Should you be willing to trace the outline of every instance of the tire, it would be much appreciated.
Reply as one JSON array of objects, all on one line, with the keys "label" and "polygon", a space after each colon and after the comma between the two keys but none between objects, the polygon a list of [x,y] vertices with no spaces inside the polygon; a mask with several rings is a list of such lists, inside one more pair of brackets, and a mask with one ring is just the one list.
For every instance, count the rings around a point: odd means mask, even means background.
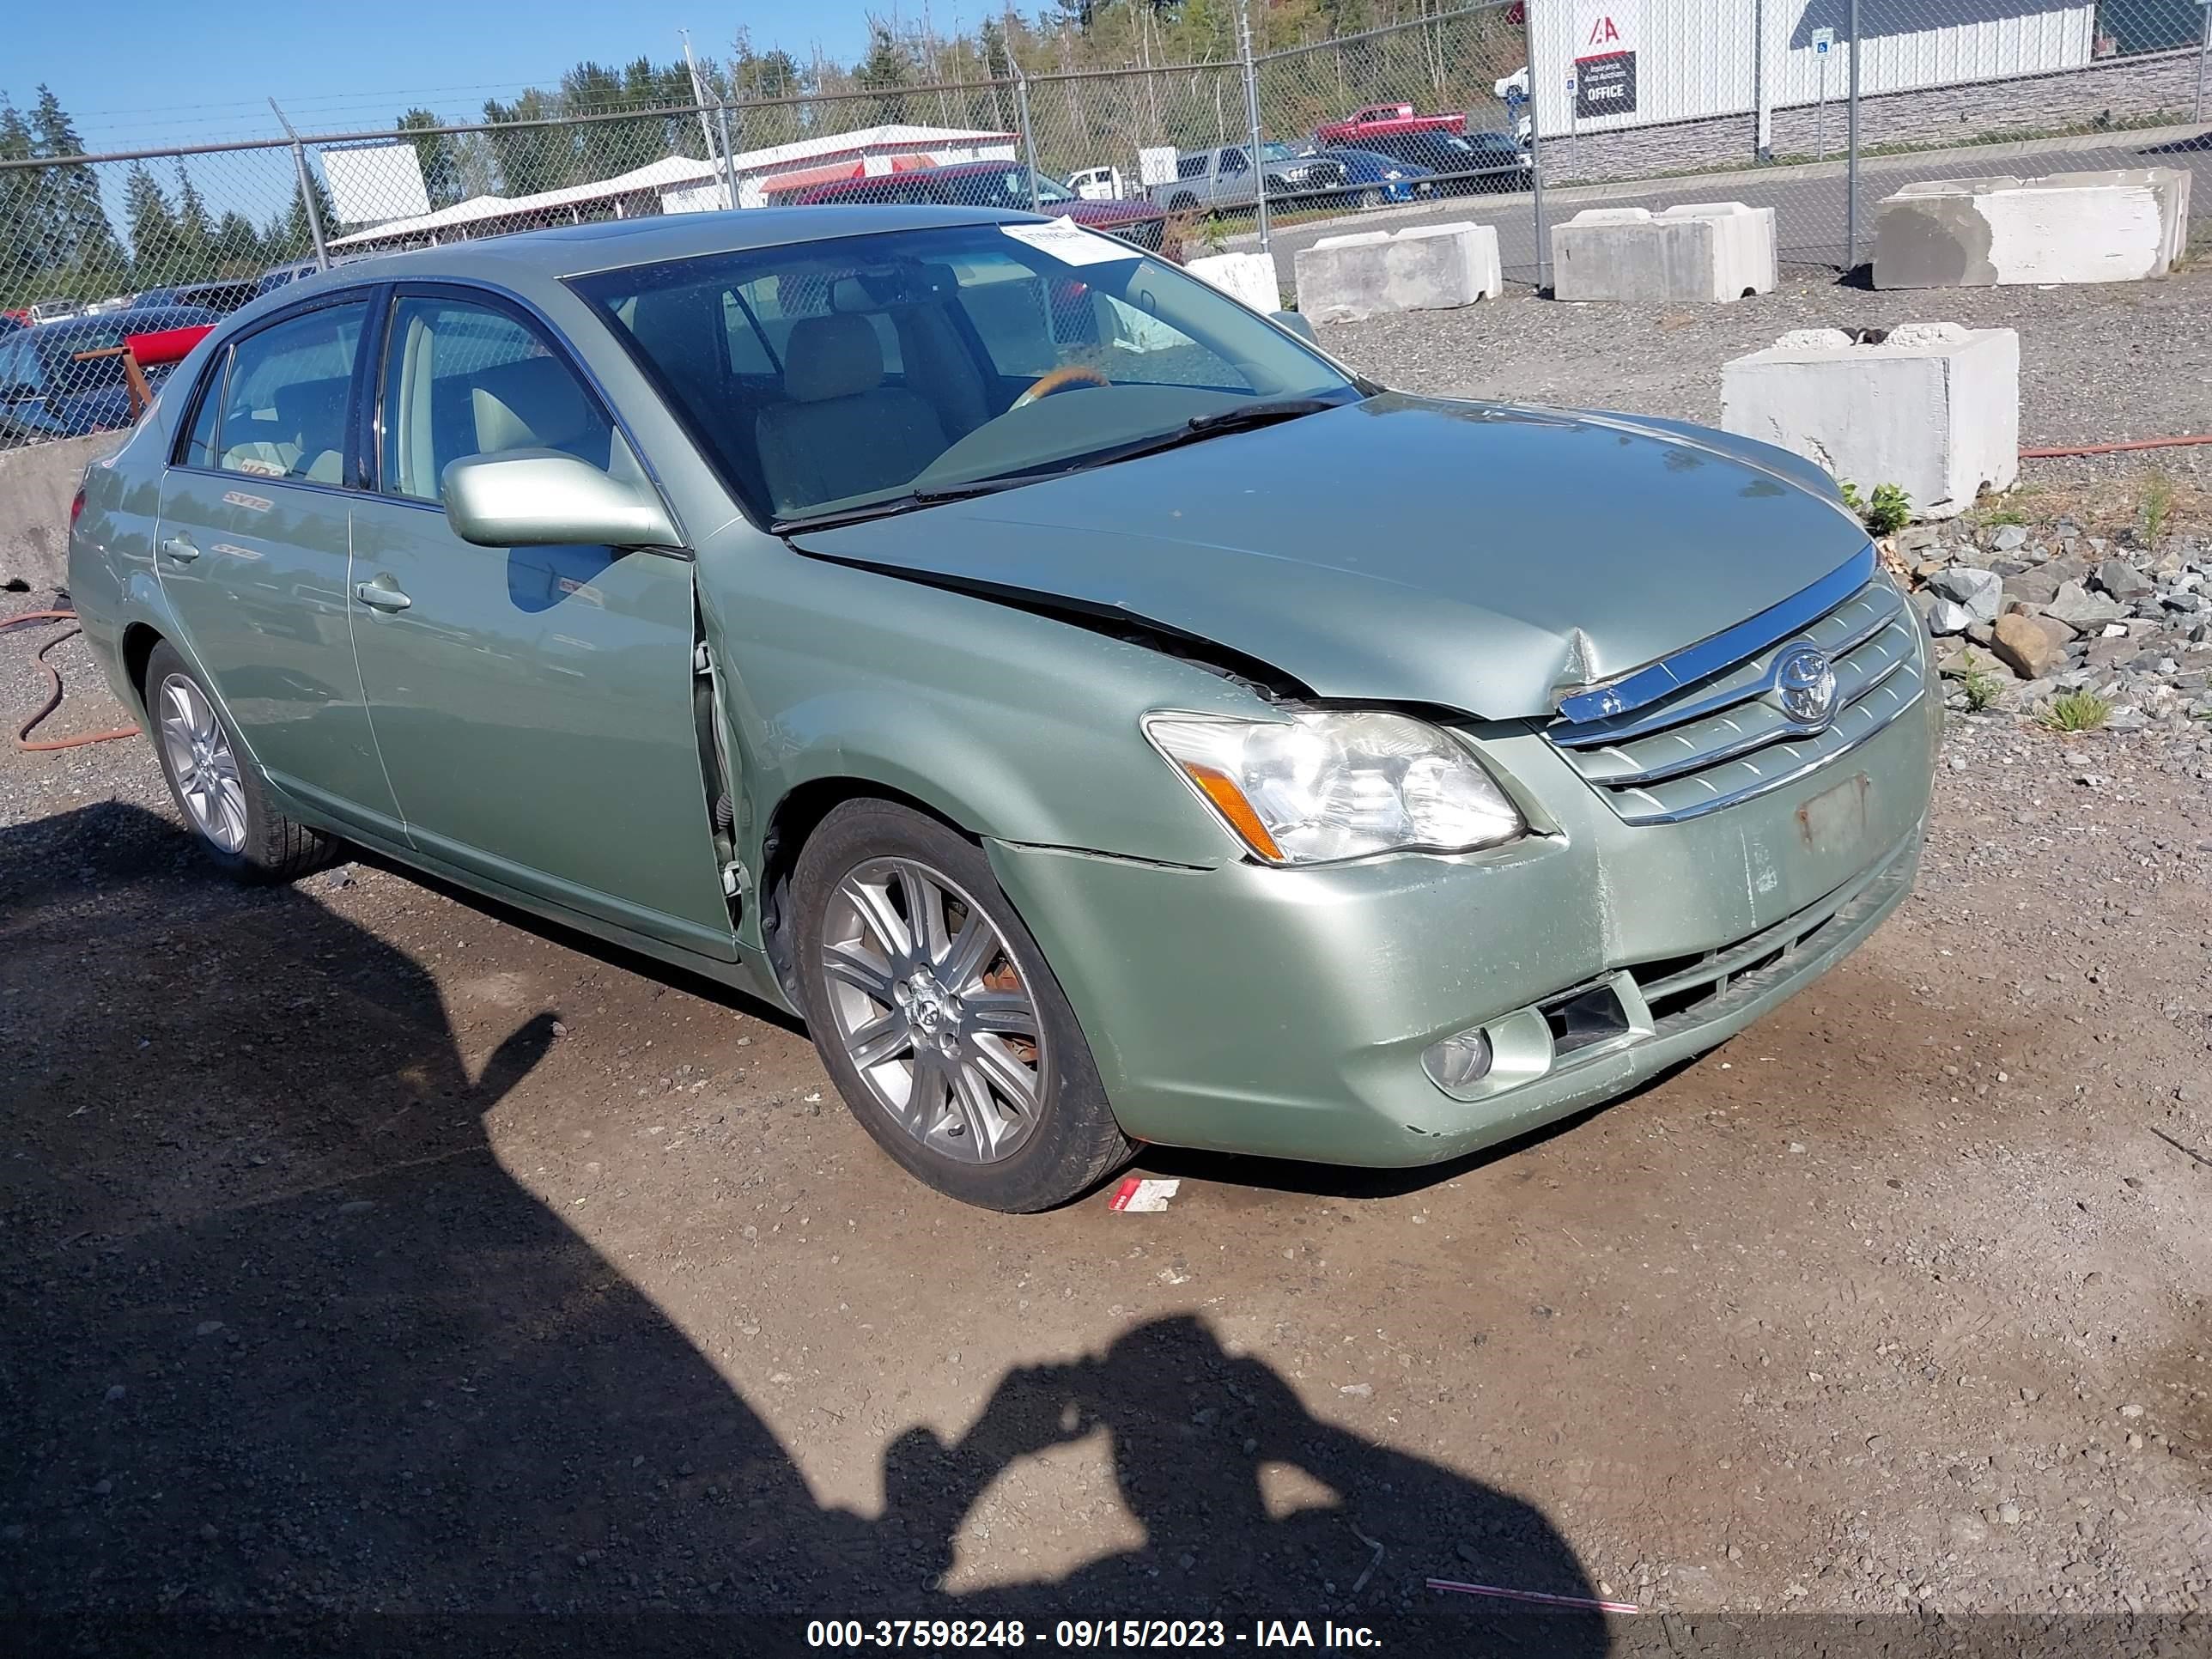
[{"label": "tire", "polygon": [[147,662],[143,690],[149,730],[177,808],[210,860],[234,878],[246,883],[280,883],[296,879],[337,860],[342,843],[277,811],[220,707],[179,653],[165,641],[155,646]]},{"label": "tire", "polygon": [[1188,191],[1175,193],[1170,203],[1170,211],[1183,213],[1195,210],[1199,204],[1194,195]]},{"label": "tire", "polygon": [[975,844],[933,818],[885,800],[853,800],[831,811],[803,847],[793,877],[793,906],[806,1016],[817,1051],[854,1116],[894,1161],[934,1189],[975,1206],[1011,1213],[1046,1210],[1082,1194],[1132,1157],[1135,1146],[1115,1122],[1089,1048],[1056,978]]},{"label": "tire", "polygon": [[1383,196],[1380,190],[1370,187],[1361,190],[1358,193],[1356,204],[1358,210],[1364,211],[1379,209],[1383,204]]}]

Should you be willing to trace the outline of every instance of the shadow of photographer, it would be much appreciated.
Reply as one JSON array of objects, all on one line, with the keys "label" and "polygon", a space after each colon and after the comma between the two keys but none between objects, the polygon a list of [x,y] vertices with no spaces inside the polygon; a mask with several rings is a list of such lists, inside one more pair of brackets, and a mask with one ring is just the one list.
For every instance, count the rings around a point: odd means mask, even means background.
[{"label": "shadow of photographer", "polygon": [[[1437,1597],[1420,1585],[1429,1571],[1570,1595],[1592,1594],[1573,1553],[1534,1505],[1314,1417],[1262,1358],[1230,1354],[1194,1316],[1118,1332],[1092,1359],[1007,1371],[977,1421],[951,1442],[909,1428],[886,1448],[880,1516],[821,1505],[779,1437],[652,1300],[501,1166],[484,1117],[545,1059],[556,1011],[540,1010],[498,1038],[458,1028],[423,966],[298,889],[240,891],[204,871],[186,837],[156,814],[111,802],[0,830],[0,992],[10,1040],[0,1060],[3,1334],[0,1341],[0,1605],[72,1646],[87,1633],[173,1649],[194,1620],[268,1636],[270,1651],[407,1648],[606,1650],[797,1650],[808,1617],[1023,1617],[1333,1618],[1404,1632],[1397,1650],[1601,1654],[1607,1644],[1596,1614]],[[985,1491],[1016,1462],[1097,1435],[1143,1540],[1050,1579],[1004,1583],[988,1562],[956,1563],[965,1522]],[[1268,1492],[1272,1465],[1293,1468],[1328,1500],[1290,1509]],[[484,1615],[562,1614],[525,1638]],[[765,1638],[730,1647],[732,1617]]]}]

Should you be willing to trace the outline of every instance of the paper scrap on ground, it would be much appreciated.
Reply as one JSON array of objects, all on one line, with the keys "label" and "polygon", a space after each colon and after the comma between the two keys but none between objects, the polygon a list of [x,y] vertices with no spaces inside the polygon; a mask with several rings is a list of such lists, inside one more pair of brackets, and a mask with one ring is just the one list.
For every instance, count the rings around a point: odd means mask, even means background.
[{"label": "paper scrap on ground", "polygon": [[1516,1589],[1429,1577],[1425,1582],[1430,1589],[1548,1605],[1571,1607],[1624,1614],[1634,1614],[1641,1611],[1637,1604],[1621,1601]]},{"label": "paper scrap on ground", "polygon": [[1140,258],[1138,249],[1095,234],[1064,218],[1042,224],[1009,223],[1000,226],[1005,234],[1072,265],[1084,265]]},{"label": "paper scrap on ground", "polygon": [[1119,1212],[1164,1212],[1179,1188],[1179,1180],[1131,1177],[1125,1178],[1109,1200],[1109,1209]]}]

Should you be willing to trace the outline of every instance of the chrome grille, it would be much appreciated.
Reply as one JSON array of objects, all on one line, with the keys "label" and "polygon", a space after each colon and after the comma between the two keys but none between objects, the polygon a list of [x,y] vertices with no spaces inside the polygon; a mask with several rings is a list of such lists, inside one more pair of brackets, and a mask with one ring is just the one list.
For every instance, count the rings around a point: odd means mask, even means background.
[{"label": "chrome grille", "polygon": [[[1872,737],[1918,701],[1923,691],[1917,615],[1893,583],[1879,575],[1818,619],[1740,661],[1657,701],[1606,718],[1553,724],[1546,733],[1581,775],[1603,794],[1624,820],[1637,823],[1679,822],[1745,800],[1802,777]],[[1793,721],[1773,695],[1776,664],[1784,652],[1802,642],[1816,646],[1829,657],[1837,679],[1832,715],[1826,724],[1813,727]]]}]

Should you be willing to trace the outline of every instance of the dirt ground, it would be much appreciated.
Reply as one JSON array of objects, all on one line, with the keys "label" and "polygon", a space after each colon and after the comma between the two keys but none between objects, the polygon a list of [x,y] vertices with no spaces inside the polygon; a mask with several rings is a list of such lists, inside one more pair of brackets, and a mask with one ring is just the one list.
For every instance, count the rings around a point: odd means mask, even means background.
[{"label": "dirt ground", "polygon": [[[392,1613],[714,1614],[705,1624],[474,1626],[483,1646],[795,1651],[807,1616],[1226,1619],[1231,1646],[1277,1616],[1370,1626],[1394,1652],[1926,1652],[1977,1628],[2039,1651],[2205,1652],[2212,1594],[2212,733],[2056,736],[1996,716],[1954,719],[1920,890],[1864,951],[1729,1045],[1635,1096],[1502,1153],[1400,1177],[1155,1152],[1139,1169],[1182,1182],[1164,1213],[1114,1213],[1102,1193],[1044,1217],[998,1218],[941,1201],[892,1168],[845,1114],[802,1035],[757,1006],[375,866],[351,864],[289,890],[237,891],[201,866],[142,742],[0,759],[0,1607],[39,1619],[278,1619],[323,1651],[389,1638]],[[1632,1603],[1665,1619],[1619,1619],[1432,1591],[1430,1577]],[[78,641],[69,644],[62,731],[116,722]],[[0,702],[33,703],[33,641],[0,637]],[[167,1624],[107,1650],[171,1647]]]}]

